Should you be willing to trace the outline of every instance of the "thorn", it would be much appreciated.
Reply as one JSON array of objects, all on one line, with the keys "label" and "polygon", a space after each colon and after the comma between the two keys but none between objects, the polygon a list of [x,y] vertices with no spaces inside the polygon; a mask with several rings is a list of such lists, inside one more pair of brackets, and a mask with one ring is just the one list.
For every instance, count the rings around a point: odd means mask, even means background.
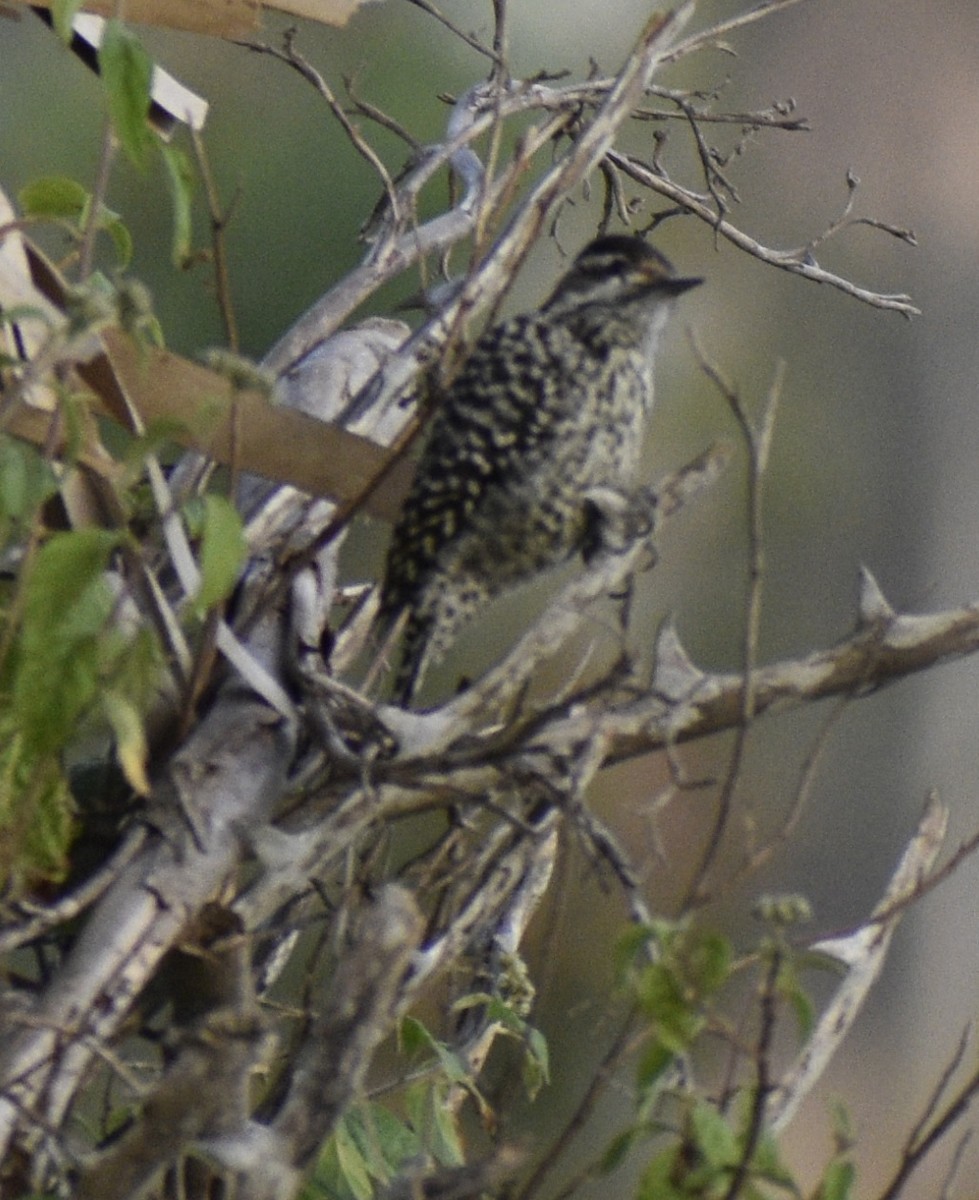
[{"label": "thorn", "polygon": [[895,619],[897,614],[882,592],[875,578],[866,566],[861,566],[859,574],[858,629],[873,628],[888,624]]},{"label": "thorn", "polygon": [[652,683],[654,691],[669,701],[686,701],[706,677],[691,661],[679,639],[672,617],[669,617],[661,626],[656,639],[654,658],[655,665]]}]

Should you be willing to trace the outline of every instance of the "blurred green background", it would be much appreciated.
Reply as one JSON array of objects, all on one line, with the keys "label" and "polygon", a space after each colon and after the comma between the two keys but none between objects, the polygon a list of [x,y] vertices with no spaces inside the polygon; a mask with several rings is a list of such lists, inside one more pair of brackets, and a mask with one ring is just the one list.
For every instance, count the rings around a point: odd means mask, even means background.
[{"label": "blurred green background", "polygon": [[[848,168],[862,180],[854,211],[915,229],[919,249],[859,225],[818,250],[820,263],[878,291],[909,291],[924,313],[912,323],[747,259],[691,219],[668,222],[656,241],[685,273],[705,274],[708,284],[685,299],[661,367],[650,470],[673,468],[735,425],[697,368],[682,332],[685,323],[757,412],[781,359],[787,366],[767,494],[763,659],[802,654],[844,636],[854,626],[857,567],[870,566],[895,607],[913,612],[968,603],[979,590],[979,405],[979,260],[979,7],[971,0],[923,5],[915,0],[829,0],[800,5],[733,36],[734,56],[705,52],[657,78],[669,86],[725,87],[718,107],[755,108],[792,96],[813,131],[756,136],[728,169],[742,197],[731,218],[766,245],[790,249],[820,233],[845,205]],[[379,185],[312,88],[282,64],[231,45],[147,29],[144,40],[160,63],[212,103],[205,139],[224,201],[234,209],[229,236],[232,286],[245,352],[259,357],[311,302],[361,258],[357,232],[379,197]],[[965,661],[852,704],[831,738],[815,795],[791,844],[763,874],[716,906],[710,917],[736,936],[754,894],[797,889],[812,897],[821,931],[856,922],[869,912],[909,835],[927,788],[936,786],[953,809],[952,846],[979,823],[979,742],[975,734],[979,665]],[[970,863],[906,919],[875,998],[789,1138],[795,1163],[817,1165],[830,1146],[825,1099],[838,1093],[850,1105],[863,1146],[859,1167],[867,1191],[882,1179],[979,997],[977,869]],[[357,93],[395,116],[423,143],[442,137],[448,110],[437,94],[460,91],[485,75],[486,62],[406,0],[369,4],[342,30],[302,27],[298,46],[342,96],[344,75],[353,76]],[[0,25],[0,182],[10,195],[39,174],[66,173],[90,184],[103,120],[99,85],[39,21],[27,15]],[[716,491],[677,520],[663,539],[659,565],[641,580],[640,641],[670,612],[694,661],[714,670],[737,669],[746,564],[743,462]],[[570,1110],[600,1051],[609,946],[624,913],[588,867],[579,870],[560,915],[561,959],[535,950],[536,968],[551,979],[539,1018],[552,1043],[555,1084],[526,1116],[530,1131],[552,1128]],[[594,802],[647,871],[652,901],[668,915],[675,907],[710,811],[710,791],[690,790],[653,814],[668,777],[662,760],[635,762],[609,773]],[[150,285],[170,345],[189,355],[222,340],[205,270],[179,272],[171,264],[165,179],[157,163],[144,175],[120,165],[109,197],[136,234],[135,273]],[[616,70],[649,12],[630,0],[510,0],[513,72]],[[789,810],[804,756],[826,712],[765,719],[753,734],[729,863],[737,863],[748,817],[761,840]],[[494,613],[447,663],[440,684],[487,663],[546,590]],[[511,296],[511,307],[539,302],[560,270],[557,255],[546,249],[532,259]],[[349,571],[377,569],[385,531],[364,525],[350,548]],[[444,12],[488,41],[491,4],[444,0]],[[723,774],[727,741],[682,754],[689,778]],[[583,198],[560,226],[564,245],[574,250],[592,231],[597,207]],[[386,312],[418,286],[408,276],[374,299],[370,311]],[[395,172],[405,150],[389,133],[364,127]],[[702,3],[694,24],[735,14],[743,4]],[[690,162],[679,125],[666,152],[675,165]],[[444,180],[425,197],[431,212],[444,202]],[[934,1173],[907,1194],[933,1196]],[[273,41],[286,22],[270,17],[265,33]]]}]

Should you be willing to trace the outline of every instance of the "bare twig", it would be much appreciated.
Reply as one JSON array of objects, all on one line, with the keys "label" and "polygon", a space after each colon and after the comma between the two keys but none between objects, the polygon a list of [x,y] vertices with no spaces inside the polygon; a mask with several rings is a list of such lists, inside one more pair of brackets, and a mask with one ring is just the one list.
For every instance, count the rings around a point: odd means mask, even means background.
[{"label": "bare twig", "polygon": [[286,31],[282,49],[263,43],[247,43],[248,48],[257,53],[269,55],[287,64],[311,84],[327,104],[356,151],[370,164],[378,175],[385,190],[396,223],[400,221],[401,213],[396,188],[386,167],[376,152],[350,120],[347,114],[322,75],[296,47],[296,30]]},{"label": "bare twig", "polygon": [[749,542],[748,583],[742,652],[742,666],[744,681],[741,717],[734,746],[718,800],[717,813],[709,841],[695,870],[682,907],[705,902],[707,898],[704,890],[708,873],[720,848],[730,815],[755,709],[754,678],[761,614],[764,571],[763,492],[784,373],[784,364],[779,364],[757,429],[753,424],[738,393],[707,358],[692,334],[694,350],[703,371],[715,383],[734,415],[748,452],[748,538]]},{"label": "bare twig", "polygon": [[495,65],[498,61],[494,50],[487,47],[472,35],[467,33],[455,24],[448,18],[429,0],[407,0],[414,5],[433,17],[474,50],[490,59]]},{"label": "bare twig", "polygon": [[229,214],[223,209],[201,131],[191,129],[191,135],[198,167],[204,187],[210,219],[215,289],[228,347],[235,353],[240,345],[229,274],[225,233],[229,220]]},{"label": "bare twig", "polygon": [[79,254],[78,279],[83,282],[88,279],[94,267],[95,243],[101,220],[117,144],[113,130],[111,120],[107,117],[104,124],[95,179],[93,185],[87,221],[83,230]]},{"label": "bare twig", "polygon": [[[942,1072],[923,1113],[910,1132],[903,1147],[900,1162],[891,1180],[879,1194],[876,1200],[896,1200],[913,1173],[938,1144],[962,1118],[979,1092],[979,1071],[974,1071],[952,1097],[942,1112],[936,1114],[938,1103],[949,1085],[952,1076],[962,1062],[968,1044],[971,1040],[971,1030],[966,1030],[951,1059]],[[952,1163],[953,1172],[956,1164]]]},{"label": "bare twig", "polygon": [[720,22],[697,34],[693,35],[678,43],[666,57],[664,61],[672,63],[694,52],[710,46],[723,46],[721,39],[732,33],[757,21],[762,20],[805,1],[806,0],[763,0],[752,8],[726,21]]},{"label": "bare twig", "polygon": [[725,219],[718,220],[712,209],[695,193],[672,182],[630,156],[614,151],[609,156],[626,174],[705,221],[721,236],[759,260],[815,282],[825,284],[874,307],[897,312],[907,317],[920,314],[907,294],[888,294],[875,292],[825,270],[807,259],[805,248],[779,252],[765,246]]},{"label": "bare twig", "polygon": [[753,874],[770,861],[779,847],[786,845],[797,827],[811,797],[818,775],[818,770],[832,733],[850,704],[849,698],[844,697],[835,704],[824,721],[802,765],[799,782],[795,790],[795,798],[788,813],[775,834],[766,843],[751,850],[734,877],[737,882]]},{"label": "bare twig", "polygon": [[[590,1120],[601,1098],[609,1086],[618,1068],[632,1051],[638,1033],[631,1016],[624,1020],[621,1027],[603,1056],[575,1110],[532,1173],[515,1194],[512,1200],[533,1200],[566,1151],[573,1145]],[[597,1173],[597,1164],[591,1164],[583,1169],[556,1194],[555,1200],[564,1200],[573,1195],[585,1180]]]},{"label": "bare twig", "polygon": [[724,1194],[724,1200],[736,1200],[749,1174],[754,1156],[764,1130],[767,1105],[772,1090],[771,1067],[771,1055],[777,1021],[778,1003],[778,979],[782,966],[782,951],[776,948],[770,955],[762,982],[759,1003],[760,1023],[753,1055],[756,1077],[751,1096],[749,1117],[742,1141],[739,1158]]}]

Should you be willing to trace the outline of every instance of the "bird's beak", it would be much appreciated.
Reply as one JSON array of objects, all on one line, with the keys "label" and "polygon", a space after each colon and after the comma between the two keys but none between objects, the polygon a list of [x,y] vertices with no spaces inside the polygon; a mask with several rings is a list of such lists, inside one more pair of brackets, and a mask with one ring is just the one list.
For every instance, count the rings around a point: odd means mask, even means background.
[{"label": "bird's beak", "polygon": [[669,279],[663,282],[663,286],[667,292],[672,295],[677,296],[689,290],[702,284],[705,280],[701,277],[688,277],[684,278],[679,278]]}]

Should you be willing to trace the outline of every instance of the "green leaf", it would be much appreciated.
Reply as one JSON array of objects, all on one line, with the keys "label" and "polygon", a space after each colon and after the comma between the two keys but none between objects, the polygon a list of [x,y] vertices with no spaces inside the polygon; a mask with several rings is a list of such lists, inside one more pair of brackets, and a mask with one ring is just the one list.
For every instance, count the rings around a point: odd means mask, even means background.
[{"label": "green leaf", "polygon": [[68,871],[68,851],[75,829],[75,805],[68,783],[57,764],[51,763],[46,771],[38,770],[40,786],[32,790],[25,789],[25,794],[31,797],[31,814],[25,842],[25,857],[22,867],[27,869],[33,877],[61,881]]},{"label": "green leaf", "polygon": [[439,1096],[433,1105],[433,1136],[431,1144],[431,1152],[439,1163],[449,1166],[460,1166],[466,1161],[455,1112],[448,1105],[444,1096]]},{"label": "green leaf", "polygon": [[779,995],[788,1002],[794,1013],[801,1037],[804,1041],[810,1037],[814,1028],[816,1016],[813,1002],[803,987],[793,964],[784,960],[780,967],[777,985]]},{"label": "green leaf", "polygon": [[656,1084],[675,1059],[675,1053],[658,1040],[654,1040],[646,1049],[640,1059],[637,1069],[637,1085],[643,1092],[647,1091]]},{"label": "green leaf", "polygon": [[146,773],[148,750],[146,735],[141,717],[135,705],[126,697],[115,691],[108,691],[102,698],[105,714],[115,737],[117,760],[129,785],[140,795],[147,796],[151,789]]},{"label": "green leaf", "polygon": [[618,939],[614,952],[614,960],[616,975],[620,982],[624,982],[627,974],[645,952],[654,935],[649,926],[636,924],[629,926],[625,933]]},{"label": "green leaf", "polygon": [[133,253],[133,239],[127,225],[113,213],[106,209],[100,210],[99,228],[105,230],[109,235],[114,244],[119,261],[118,266],[124,269],[130,265]]},{"label": "green leaf", "polygon": [[172,260],[175,266],[183,268],[192,257],[192,203],[195,178],[193,167],[189,158],[179,147],[159,141],[171,197],[173,216]]},{"label": "green leaf", "polygon": [[33,217],[56,218],[78,221],[89,206],[90,194],[81,184],[71,178],[62,176],[48,176],[32,181],[20,190],[18,197],[21,208],[26,215]]},{"label": "green leaf", "polygon": [[421,1022],[412,1016],[405,1016],[400,1025],[399,1037],[402,1053],[411,1058],[433,1048],[434,1040],[429,1032]]},{"label": "green leaf", "polygon": [[23,443],[17,443],[5,437],[0,443],[0,509],[6,516],[21,517],[27,508],[27,466],[24,455],[20,451],[24,447]]},{"label": "green leaf", "polygon": [[687,1048],[702,1026],[702,1019],[695,1006],[695,999],[689,996],[673,970],[664,963],[652,963],[644,969],[637,983],[637,998],[643,1011],[653,1022],[659,1040],[669,1049],[678,1054]]},{"label": "green leaf", "polygon": [[39,760],[27,751],[23,734],[17,731],[9,715],[0,721],[0,885],[10,899],[17,896],[25,887],[44,880],[61,881],[67,870],[67,854],[74,829],[75,806],[69,787],[56,760]]},{"label": "green leaf", "polygon": [[[71,222],[80,227],[88,220],[93,197],[82,185],[69,177],[49,176],[32,181],[19,191],[19,202],[25,214],[32,217]],[[121,266],[126,267],[132,259],[133,244],[132,235],[118,213],[103,204],[99,206],[96,215],[97,228],[108,233],[114,243]]]},{"label": "green leaf", "polygon": [[391,1111],[376,1103],[365,1103],[350,1111],[344,1120],[350,1134],[354,1139],[372,1177],[386,1184],[406,1162],[422,1153],[422,1145],[416,1134]]},{"label": "green leaf", "polygon": [[837,1158],[829,1163],[816,1191],[815,1196],[816,1200],[851,1200],[856,1177],[856,1167],[850,1159]]},{"label": "green leaf", "polygon": [[60,749],[81,717],[90,710],[99,688],[100,668],[99,638],[105,628],[115,603],[103,574],[110,555],[121,535],[96,528],[54,534],[39,552],[25,584],[23,621],[17,649],[12,708],[26,738],[29,753],[43,754]]},{"label": "green leaf", "polygon": [[134,165],[141,169],[145,166],[148,153],[154,139],[147,117],[149,111],[153,63],[136,37],[116,19],[107,21],[99,53],[99,66],[114,130],[127,156]]},{"label": "green leaf", "polygon": [[677,1182],[677,1158],[680,1148],[671,1146],[658,1154],[653,1158],[640,1179],[636,1194],[636,1200],[691,1200],[691,1193]]},{"label": "green leaf", "polygon": [[201,588],[194,604],[199,613],[204,613],[231,594],[247,554],[247,546],[240,517],[233,505],[225,497],[209,494],[204,497],[204,504],[199,561],[201,573]]},{"label": "green leaf", "polygon": [[422,1023],[408,1016],[401,1024],[401,1038],[403,1051],[409,1056],[421,1050],[428,1050],[435,1054],[444,1073],[450,1082],[468,1086],[471,1081],[471,1076],[462,1058],[433,1036]]},{"label": "green leaf", "polygon": [[434,1045],[442,1070],[449,1082],[463,1086],[468,1087],[472,1084],[472,1075],[464,1059],[457,1053],[444,1044],[436,1041]]},{"label": "green leaf", "polygon": [[356,1200],[372,1200],[373,1189],[365,1160],[349,1130],[346,1121],[341,1121],[334,1134],[334,1139],[340,1176]]},{"label": "green leaf", "polygon": [[733,951],[730,941],[722,935],[708,932],[699,935],[691,946],[685,962],[686,971],[690,984],[703,996],[716,992],[727,980],[730,974]]},{"label": "green leaf", "polygon": [[725,1168],[734,1166],[740,1161],[740,1152],[736,1135],[722,1115],[712,1105],[699,1100],[690,1115],[690,1129],[694,1143],[699,1153],[712,1168]]},{"label": "green leaf", "polygon": [[9,437],[0,437],[0,514],[16,521],[31,517],[40,505],[57,492],[58,483],[51,468],[36,447]]},{"label": "green leaf", "polygon": [[53,26],[58,35],[66,44],[70,43],[73,33],[72,24],[74,17],[84,0],[52,0],[51,7]]},{"label": "green leaf", "polygon": [[598,1169],[600,1174],[609,1174],[616,1170],[626,1159],[639,1137],[639,1131],[635,1129],[627,1129],[613,1138],[606,1148],[600,1160]]},{"label": "green leaf", "polygon": [[752,1172],[755,1177],[776,1185],[794,1196],[801,1194],[795,1183],[791,1173],[782,1160],[777,1140],[770,1132],[764,1131],[761,1137],[752,1160]]},{"label": "green leaf", "polygon": [[356,1200],[344,1178],[340,1166],[335,1137],[329,1137],[318,1158],[313,1175],[308,1181],[300,1194],[301,1200]]},{"label": "green leaf", "polygon": [[855,1135],[849,1111],[841,1101],[837,1099],[831,1103],[832,1128],[834,1143],[839,1152],[849,1151],[853,1147],[855,1140]]},{"label": "green leaf", "polygon": [[535,1099],[542,1087],[550,1083],[549,1050],[546,1037],[534,1026],[526,1026],[527,1053],[524,1058],[523,1071],[524,1084],[530,1099]]},{"label": "green leaf", "polygon": [[448,1086],[444,1082],[423,1080],[409,1087],[405,1095],[406,1108],[411,1126],[417,1135],[424,1149],[443,1165],[461,1165],[464,1161],[464,1154],[454,1112],[447,1104]]}]

